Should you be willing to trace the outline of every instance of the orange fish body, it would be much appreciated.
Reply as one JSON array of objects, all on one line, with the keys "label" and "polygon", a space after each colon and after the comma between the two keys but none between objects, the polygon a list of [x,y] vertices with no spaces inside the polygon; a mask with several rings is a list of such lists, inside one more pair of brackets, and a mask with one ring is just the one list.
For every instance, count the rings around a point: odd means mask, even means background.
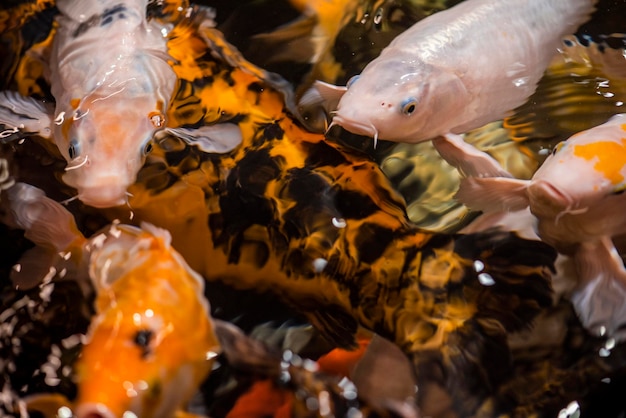
[{"label": "orange fish body", "polygon": [[[76,366],[77,394],[75,416],[79,418],[152,417],[172,417],[182,409],[211,369],[219,344],[215,336],[208,303],[204,296],[204,281],[170,245],[171,238],[169,232],[145,223],[140,228],[114,223],[104,231],[86,239],[78,232],[73,218],[62,205],[50,199],[39,189],[18,182],[8,193],[15,224],[26,230],[26,235],[40,246],[46,245],[63,254],[80,267],[87,266],[96,295],[95,304],[96,314],[92,321],[83,350]],[[21,263],[47,262],[41,259],[28,261],[23,259]]]},{"label": "orange fish body", "polygon": [[[90,274],[97,285],[96,316],[89,332],[89,339],[77,364],[78,386],[77,417],[90,417],[97,413],[104,417],[122,417],[128,411],[142,417],[171,417],[181,405],[188,401],[211,369],[218,343],[214,334],[207,303],[203,296],[203,281],[169,245],[169,233],[144,224],[144,230],[123,226],[113,226],[103,246],[91,254]],[[117,231],[122,231],[119,239],[112,236]]]}]

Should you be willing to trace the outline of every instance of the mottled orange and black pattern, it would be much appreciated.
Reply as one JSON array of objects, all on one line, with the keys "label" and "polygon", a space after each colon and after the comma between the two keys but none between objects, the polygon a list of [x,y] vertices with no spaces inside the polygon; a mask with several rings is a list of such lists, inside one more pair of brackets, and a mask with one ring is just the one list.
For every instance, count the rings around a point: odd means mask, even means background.
[{"label": "mottled orange and black pattern", "polygon": [[[555,252],[546,245],[522,240],[511,234],[491,232],[465,236],[433,235],[424,233],[408,221],[403,201],[377,166],[370,158],[304,130],[285,112],[283,97],[246,69],[234,68],[208,53],[194,26],[181,25],[171,34],[170,53],[181,82],[168,115],[168,125],[190,127],[221,122],[237,123],[244,137],[243,144],[227,155],[204,154],[167,136],[139,176],[139,183],[130,189],[134,222],[145,220],[170,229],[176,246],[189,262],[209,280],[219,280],[237,288],[273,292],[307,316],[328,338],[340,345],[351,346],[357,326],[364,326],[396,342],[412,359],[420,384],[434,383],[447,389],[459,414],[469,414],[510,372],[506,333],[526,327],[541,307],[551,303],[549,277]],[[479,273],[494,283],[481,284]],[[205,37],[220,36],[216,31],[204,32]],[[484,270],[474,266],[477,260],[484,264]]]}]

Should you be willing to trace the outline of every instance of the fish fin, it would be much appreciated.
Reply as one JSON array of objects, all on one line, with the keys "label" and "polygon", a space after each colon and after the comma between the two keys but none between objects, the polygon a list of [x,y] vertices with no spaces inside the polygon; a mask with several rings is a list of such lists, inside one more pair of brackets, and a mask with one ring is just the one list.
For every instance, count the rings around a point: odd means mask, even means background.
[{"label": "fish fin", "polygon": [[513,177],[510,173],[502,168],[502,166],[492,157],[486,153],[465,142],[460,135],[450,133],[432,140],[433,144],[443,159],[458,170],[463,176],[480,177]]},{"label": "fish fin", "polygon": [[18,182],[7,190],[10,212],[10,221],[17,227],[25,230],[25,237],[40,246],[53,248],[58,252],[67,250],[74,243],[78,240],[84,240],[84,236],[78,231],[73,215],[59,203],[47,197],[41,189],[24,183]]},{"label": "fish fin", "polygon": [[21,291],[31,289],[44,282],[51,280],[54,276],[57,270],[56,266],[61,259],[58,252],[49,247],[35,246],[24,253],[11,271],[10,276],[12,282],[15,287]]},{"label": "fish fin", "polygon": [[306,127],[315,132],[324,132],[328,127],[332,112],[336,110],[340,100],[347,89],[344,87],[334,85],[320,81],[315,81],[313,85],[302,95],[298,103],[298,110],[301,116],[302,121]]},{"label": "fish fin", "polygon": [[19,134],[31,134],[38,135],[45,138],[50,138],[52,134],[51,126],[52,122],[51,118],[52,110],[43,103],[30,97],[25,97],[16,92],[10,91],[2,91],[0,94],[0,124],[4,124],[8,129],[0,132],[0,143],[19,137]]},{"label": "fish fin", "polygon": [[208,126],[202,126],[196,129],[186,128],[166,128],[167,132],[183,140],[190,145],[196,145],[202,151],[208,153],[226,153],[233,150],[242,143],[243,139],[241,131],[237,125],[230,123],[222,123]]},{"label": "fish fin", "polygon": [[461,178],[459,189],[455,195],[455,198],[472,209],[486,212],[503,211],[515,211],[524,209],[529,205],[529,201],[526,191],[529,181],[510,178],[494,177],[481,178],[473,177]]},{"label": "fish fin", "polygon": [[248,50],[259,56],[258,58],[248,54],[253,62],[257,62],[261,67],[265,67],[269,64],[283,61],[287,62],[306,63],[314,63],[319,53],[319,47],[316,48],[315,38],[312,35],[318,20],[315,15],[303,15],[297,19],[282,26],[270,32],[258,34],[251,37]]},{"label": "fish fin", "polygon": [[41,394],[34,394],[23,398],[26,408],[30,412],[39,412],[41,416],[50,417],[56,417],[60,407],[72,407],[72,403],[64,395],[55,393],[43,393]]},{"label": "fish fin", "polygon": [[574,257],[577,272],[579,276],[579,288],[573,292],[571,300],[582,324],[589,331],[597,335],[612,337],[621,341],[626,339],[626,269],[621,258],[609,237],[605,237],[598,242],[586,242],[581,244]]},{"label": "fish fin", "polygon": [[313,84],[302,96],[299,101],[298,106],[305,109],[310,107],[321,106],[329,113],[337,109],[339,102],[347,90],[346,86],[337,86],[332,84],[317,80]]},{"label": "fish fin", "polygon": [[318,330],[322,336],[332,343],[342,348],[351,349],[356,349],[358,345],[356,338],[356,334],[358,327],[356,320],[341,309],[335,309],[331,306],[318,311],[308,312],[307,318]]}]

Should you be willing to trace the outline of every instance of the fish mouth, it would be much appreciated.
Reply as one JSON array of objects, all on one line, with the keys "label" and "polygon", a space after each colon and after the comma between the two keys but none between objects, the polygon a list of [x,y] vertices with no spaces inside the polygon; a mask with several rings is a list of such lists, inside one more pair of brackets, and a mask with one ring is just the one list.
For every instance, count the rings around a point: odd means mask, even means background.
[{"label": "fish mouth", "polygon": [[533,213],[540,215],[555,216],[557,219],[566,214],[575,214],[587,209],[578,209],[578,203],[570,195],[553,184],[543,180],[536,180],[529,186],[528,191],[531,202],[531,209]]},{"label": "fish mouth", "polygon": [[378,138],[378,131],[376,127],[371,123],[367,123],[353,120],[341,115],[337,113],[333,117],[332,121],[328,129],[329,129],[333,126],[337,125],[352,133],[359,135],[363,135],[373,137],[376,142]]}]

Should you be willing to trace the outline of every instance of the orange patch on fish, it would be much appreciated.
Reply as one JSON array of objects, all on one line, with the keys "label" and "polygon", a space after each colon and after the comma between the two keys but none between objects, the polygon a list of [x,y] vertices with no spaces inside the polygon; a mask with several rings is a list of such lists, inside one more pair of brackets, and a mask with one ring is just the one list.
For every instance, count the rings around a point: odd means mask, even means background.
[{"label": "orange patch on fish", "polygon": [[605,178],[615,185],[625,180],[621,171],[626,164],[626,138],[622,138],[620,143],[609,141],[599,141],[591,143],[574,146],[574,155],[590,161],[597,158],[594,169],[603,174]]}]

